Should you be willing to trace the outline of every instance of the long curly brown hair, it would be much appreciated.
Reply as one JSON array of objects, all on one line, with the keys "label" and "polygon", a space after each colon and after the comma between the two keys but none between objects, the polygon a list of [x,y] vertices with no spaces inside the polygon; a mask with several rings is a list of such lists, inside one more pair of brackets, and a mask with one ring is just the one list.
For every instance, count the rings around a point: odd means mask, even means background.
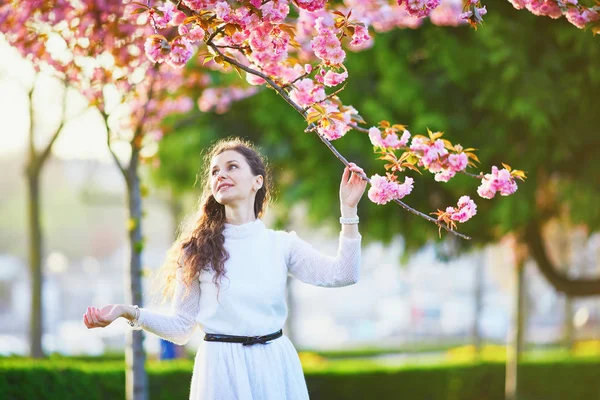
[{"label": "long curly brown hair", "polygon": [[220,139],[210,147],[204,156],[200,175],[203,189],[199,199],[197,211],[189,218],[181,224],[178,237],[169,250],[164,264],[154,276],[154,286],[162,287],[162,302],[172,297],[175,285],[176,269],[183,266],[183,273],[182,278],[187,287],[184,296],[189,293],[190,284],[203,271],[213,270],[215,274],[213,280],[219,289],[221,280],[226,274],[224,263],[230,257],[224,247],[225,239],[223,235],[225,219],[225,207],[217,202],[211,192],[209,170],[212,158],[228,150],[233,150],[244,156],[254,176],[262,174],[263,180],[262,187],[256,192],[254,207],[254,212],[256,219],[262,217],[271,201],[271,182],[266,161],[252,143],[237,137]]}]

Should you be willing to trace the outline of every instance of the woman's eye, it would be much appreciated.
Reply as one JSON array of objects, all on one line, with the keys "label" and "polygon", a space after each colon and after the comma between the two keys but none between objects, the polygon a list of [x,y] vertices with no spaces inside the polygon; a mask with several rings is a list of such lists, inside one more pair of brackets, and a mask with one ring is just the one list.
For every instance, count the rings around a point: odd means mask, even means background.
[{"label": "woman's eye", "polygon": [[237,166],[235,165],[230,165],[230,169],[232,167],[236,167],[237,169]]}]

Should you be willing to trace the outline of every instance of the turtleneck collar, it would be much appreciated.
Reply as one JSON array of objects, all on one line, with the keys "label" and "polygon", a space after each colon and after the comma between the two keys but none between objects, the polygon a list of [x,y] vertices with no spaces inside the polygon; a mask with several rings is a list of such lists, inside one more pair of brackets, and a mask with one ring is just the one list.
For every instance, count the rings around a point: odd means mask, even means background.
[{"label": "turtleneck collar", "polygon": [[225,238],[237,239],[241,239],[256,234],[265,229],[265,225],[261,219],[257,218],[256,220],[241,225],[237,225],[226,223],[224,223],[224,227],[223,234]]}]

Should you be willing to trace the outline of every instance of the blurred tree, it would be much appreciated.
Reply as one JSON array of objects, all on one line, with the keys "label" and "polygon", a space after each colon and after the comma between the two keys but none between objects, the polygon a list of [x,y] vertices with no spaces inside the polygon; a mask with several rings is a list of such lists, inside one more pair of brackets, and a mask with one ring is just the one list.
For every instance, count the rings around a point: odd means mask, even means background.
[{"label": "blurred tree", "polygon": [[32,295],[29,334],[30,354],[31,358],[44,358],[44,352],[42,346],[43,326],[44,316],[42,310],[42,292],[43,272],[42,261],[44,253],[44,242],[41,221],[41,201],[40,178],[44,167],[51,154],[52,149],[66,122],[67,93],[68,87],[66,79],[63,81],[64,87],[62,98],[61,114],[58,126],[54,128],[49,141],[40,148],[36,148],[36,137],[40,133],[35,124],[36,118],[36,107],[34,103],[34,92],[39,73],[38,71],[28,95],[30,104],[29,111],[29,126],[27,160],[24,169],[27,182],[28,195],[29,239],[29,262],[32,286]]},{"label": "blurred tree", "polygon": [[[41,174],[52,153],[53,147],[67,121],[67,94],[72,81],[73,67],[58,56],[44,50],[51,35],[52,29],[44,35],[38,35],[27,28],[32,19],[32,10],[24,6],[18,14],[12,14],[5,18],[3,25],[4,37],[10,45],[31,62],[35,74],[28,93],[29,107],[29,129],[27,143],[27,154],[24,169],[27,185],[28,197],[27,201],[28,223],[28,249],[32,296],[29,329],[30,356],[34,358],[44,358],[42,342],[44,319],[42,304],[44,240],[42,228],[41,204],[42,198],[40,183]],[[39,101],[35,101],[34,96],[37,85],[45,75],[57,78],[62,82],[62,93],[59,92],[59,99],[58,121],[53,121],[46,126],[38,126],[37,122],[42,114],[55,106],[46,104],[42,106]],[[49,138],[46,143],[40,146],[40,137],[47,134]],[[46,127],[51,125],[50,132]],[[0,13],[5,11],[1,8]]]}]

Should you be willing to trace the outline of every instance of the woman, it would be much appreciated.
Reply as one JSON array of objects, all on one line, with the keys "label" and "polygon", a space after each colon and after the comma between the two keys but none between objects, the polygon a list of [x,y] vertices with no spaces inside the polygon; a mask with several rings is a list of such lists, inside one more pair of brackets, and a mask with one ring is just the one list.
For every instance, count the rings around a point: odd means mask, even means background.
[{"label": "woman", "polygon": [[135,329],[142,329],[180,345],[187,343],[198,324],[205,333],[206,349],[196,355],[189,399],[216,400],[289,400],[308,399],[307,389],[297,351],[281,330],[287,317],[287,308],[285,300],[286,280],[288,274],[309,284],[327,287],[340,287],[356,283],[359,276],[361,236],[358,231],[357,205],[367,184],[358,174],[364,171],[352,163],[344,169],[340,190],[342,225],[336,257],[322,255],[293,232],[268,230],[261,219],[269,200],[270,182],[263,160],[251,144],[237,138],[223,140],[214,145],[205,160],[208,172],[198,218],[190,230],[182,233],[169,252],[169,259],[163,268],[166,273],[164,294],[173,296],[170,316],[130,305],[110,305],[100,308],[88,307],[83,319],[88,328],[105,327],[121,316],[126,318]]}]

